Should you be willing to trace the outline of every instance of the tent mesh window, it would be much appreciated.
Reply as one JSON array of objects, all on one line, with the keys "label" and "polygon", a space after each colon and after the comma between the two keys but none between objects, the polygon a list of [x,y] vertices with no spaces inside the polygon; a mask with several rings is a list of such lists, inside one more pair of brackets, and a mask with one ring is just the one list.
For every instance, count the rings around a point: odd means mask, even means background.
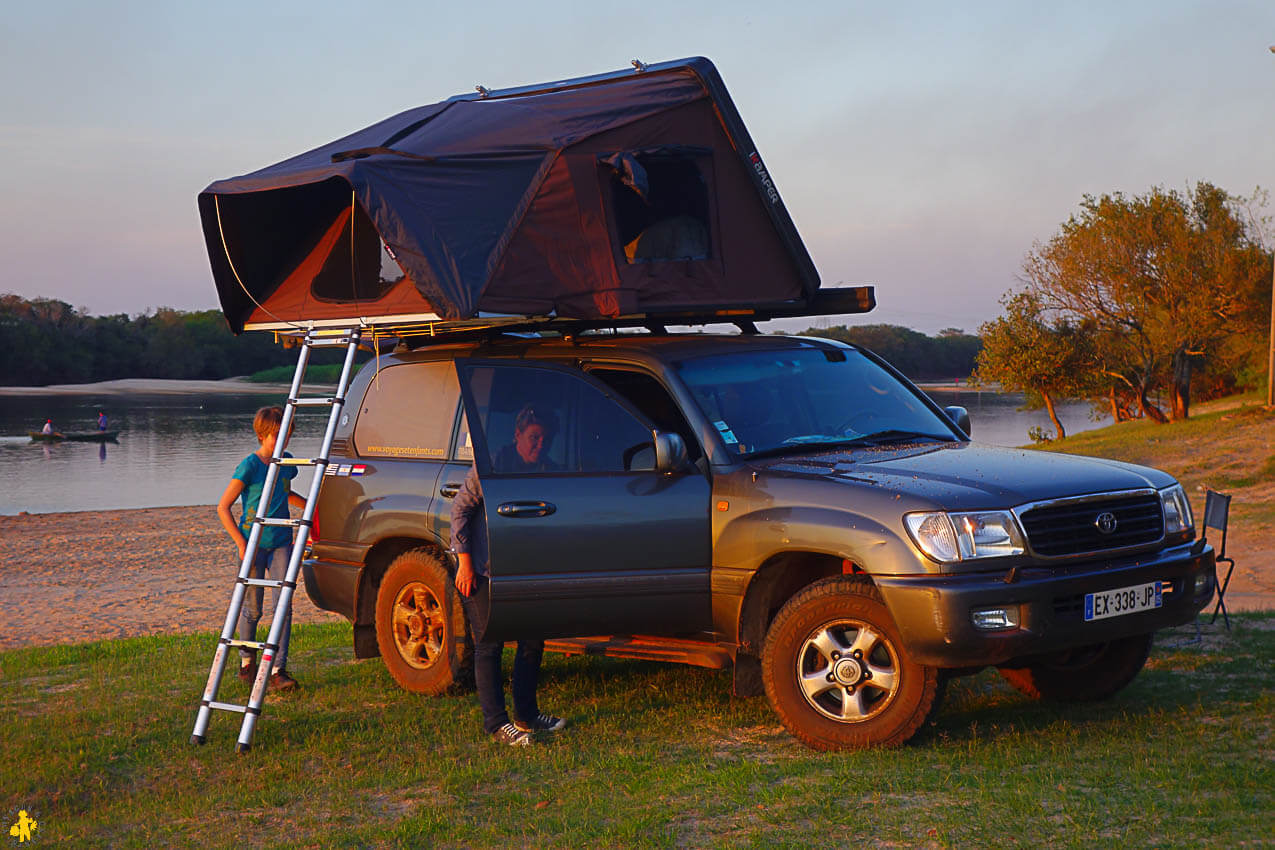
[{"label": "tent mesh window", "polygon": [[375,301],[385,294],[404,277],[402,270],[390,255],[366,213],[356,205],[352,224],[346,223],[342,236],[336,241],[311,284],[311,292],[315,298],[326,301]]},{"label": "tent mesh window", "polygon": [[619,243],[628,263],[697,260],[705,260],[711,256],[709,191],[697,158],[686,154],[660,153],[656,154],[639,154],[634,157],[645,174],[645,196],[620,174],[612,173],[613,214]]}]

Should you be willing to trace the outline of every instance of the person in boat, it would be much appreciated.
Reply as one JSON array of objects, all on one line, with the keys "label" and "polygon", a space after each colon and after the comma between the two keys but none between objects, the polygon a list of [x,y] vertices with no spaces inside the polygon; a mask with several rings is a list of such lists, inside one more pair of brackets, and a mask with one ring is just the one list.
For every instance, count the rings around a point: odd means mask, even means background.
[{"label": "person in boat", "polygon": [[108,427],[108,421],[107,416],[103,411],[99,411],[97,422],[97,428],[99,432],[105,432]]},{"label": "person in boat", "polygon": [[52,435],[54,432],[51,419],[47,419],[42,429],[42,433],[45,435]]}]

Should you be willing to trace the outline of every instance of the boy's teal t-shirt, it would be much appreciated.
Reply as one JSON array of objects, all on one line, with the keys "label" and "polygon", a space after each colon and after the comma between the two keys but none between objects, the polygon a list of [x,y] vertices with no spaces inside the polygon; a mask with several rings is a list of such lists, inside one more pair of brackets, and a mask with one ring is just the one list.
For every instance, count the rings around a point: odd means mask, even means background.
[{"label": "boy's teal t-shirt", "polygon": [[[241,497],[242,517],[239,526],[245,537],[249,536],[252,522],[259,504],[269,464],[263,462],[254,452],[238,464],[231,477],[245,484]],[[285,518],[289,516],[287,498],[290,488],[289,482],[296,476],[298,469],[294,466],[280,467],[266,516],[270,518]],[[292,542],[292,530],[286,527],[267,526],[262,528],[258,546],[260,550],[279,548]],[[283,457],[293,457],[290,453],[285,452]]]}]

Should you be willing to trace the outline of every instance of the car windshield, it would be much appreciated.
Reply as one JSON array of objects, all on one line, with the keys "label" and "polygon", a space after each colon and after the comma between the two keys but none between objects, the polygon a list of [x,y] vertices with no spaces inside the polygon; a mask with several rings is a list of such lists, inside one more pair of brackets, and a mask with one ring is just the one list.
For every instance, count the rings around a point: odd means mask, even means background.
[{"label": "car windshield", "polygon": [[810,348],[719,355],[685,360],[678,365],[679,373],[707,418],[715,426],[728,449],[741,457],[807,450],[812,446],[868,444],[913,440],[955,441],[953,429],[908,387],[860,351],[852,349]]}]

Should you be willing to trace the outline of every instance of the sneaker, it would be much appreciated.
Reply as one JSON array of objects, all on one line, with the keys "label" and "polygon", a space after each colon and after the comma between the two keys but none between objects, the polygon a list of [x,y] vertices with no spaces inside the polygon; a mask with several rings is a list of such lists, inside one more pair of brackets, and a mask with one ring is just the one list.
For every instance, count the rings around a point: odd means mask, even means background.
[{"label": "sneaker", "polygon": [[269,690],[274,691],[288,691],[293,690],[299,687],[298,682],[289,675],[285,669],[280,669],[272,673],[269,680]]},{"label": "sneaker", "polygon": [[518,720],[513,723],[518,729],[524,732],[555,732],[565,728],[566,721],[562,718],[540,712],[534,719],[529,722]]},{"label": "sneaker", "polygon": [[529,746],[532,741],[530,733],[519,728],[512,723],[506,723],[492,733],[492,738],[495,742],[515,746]]},{"label": "sneaker", "polygon": [[247,683],[252,683],[256,678],[258,671],[258,665],[254,662],[247,665],[240,665],[238,672],[238,678]]}]

